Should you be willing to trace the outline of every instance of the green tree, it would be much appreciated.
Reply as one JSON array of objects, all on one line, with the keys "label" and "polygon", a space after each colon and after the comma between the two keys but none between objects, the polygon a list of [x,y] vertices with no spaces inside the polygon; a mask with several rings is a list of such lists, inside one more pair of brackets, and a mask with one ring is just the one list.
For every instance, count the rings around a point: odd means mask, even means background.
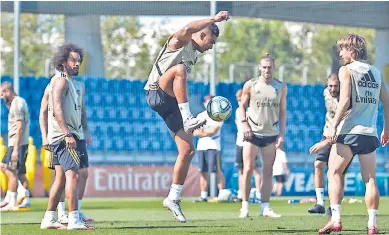
[{"label": "green tree", "polygon": [[[20,19],[20,55],[21,59],[20,74],[25,75],[41,76],[45,75],[45,65],[46,59],[50,59],[55,51],[56,47],[64,41],[64,17],[61,15],[48,15],[26,14],[22,13]],[[5,74],[13,76],[14,62],[14,39],[13,32],[14,22],[13,14],[1,12],[1,41],[0,45],[2,74]]]},{"label": "green tree", "polygon": [[[290,34],[282,21],[267,20],[247,18],[240,18],[236,17],[233,21],[229,21],[224,24],[223,33],[218,40],[217,49],[218,47],[218,64],[217,71],[219,80],[225,80],[229,75],[229,68],[230,64],[243,65],[234,67],[239,68],[239,72],[234,74],[234,81],[239,82],[252,78],[255,74],[254,66],[259,63],[259,59],[267,53],[271,53],[275,58],[276,66],[282,64],[295,64],[301,61],[303,55],[290,40]],[[300,79],[290,72],[286,81],[291,81]]]},{"label": "green tree", "polygon": [[106,77],[111,78],[134,78],[143,80],[147,79],[153,65],[155,53],[152,52],[151,45],[158,43],[159,45],[165,41],[166,31],[161,28],[155,29],[151,32],[151,42],[147,37],[146,33],[142,30],[143,26],[135,16],[103,16],[101,19],[101,31],[105,65],[106,71]]},{"label": "green tree", "polygon": [[346,27],[322,25],[316,25],[314,30],[312,30],[313,34],[310,48],[304,51],[304,63],[309,65],[309,71],[308,75],[310,83],[321,82],[326,82],[326,71],[325,67],[334,67],[331,72],[337,72],[338,66],[336,66],[338,55],[336,43],[340,38],[350,33],[358,34],[364,37],[367,43],[368,55],[368,61],[373,64],[375,60],[375,45],[374,41],[375,37],[375,30],[373,29]]}]

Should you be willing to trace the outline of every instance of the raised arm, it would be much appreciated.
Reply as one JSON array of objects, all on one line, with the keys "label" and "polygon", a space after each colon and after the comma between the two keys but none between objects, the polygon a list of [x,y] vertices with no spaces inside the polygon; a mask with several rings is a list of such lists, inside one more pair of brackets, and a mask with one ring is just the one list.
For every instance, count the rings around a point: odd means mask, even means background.
[{"label": "raised arm", "polygon": [[191,22],[185,26],[175,33],[173,35],[168,44],[169,48],[173,49],[177,49],[182,47],[186,45],[190,42],[192,35],[193,34],[200,31],[205,28],[216,22],[220,22],[224,20],[228,20],[229,16],[228,11],[220,11],[218,14],[213,17],[205,19],[198,20]]}]

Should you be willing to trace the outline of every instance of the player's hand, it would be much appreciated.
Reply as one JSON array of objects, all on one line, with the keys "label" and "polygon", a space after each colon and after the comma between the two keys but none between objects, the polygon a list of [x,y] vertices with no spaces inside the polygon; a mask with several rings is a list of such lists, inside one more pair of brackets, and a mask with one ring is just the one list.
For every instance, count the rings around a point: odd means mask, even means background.
[{"label": "player's hand", "polygon": [[14,148],[11,154],[11,164],[12,170],[16,170],[18,159],[19,155],[18,148]]},{"label": "player's hand", "polygon": [[65,137],[66,147],[70,149],[76,149],[76,141],[74,137]]},{"label": "player's hand", "polygon": [[381,143],[383,147],[386,147],[389,143],[389,131],[384,129],[383,130],[381,134]]},{"label": "player's hand", "polygon": [[248,123],[246,122],[245,122],[242,128],[242,129],[244,136],[243,140],[245,141],[250,140],[252,139],[253,133]]},{"label": "player's hand", "polygon": [[85,136],[86,144],[88,147],[91,143],[91,136],[89,132],[87,131],[85,131]]},{"label": "player's hand", "polygon": [[324,146],[323,142],[319,142],[315,144],[309,149],[309,153],[311,154],[319,152],[320,150],[324,148],[325,144]]},{"label": "player's hand", "polygon": [[275,146],[275,147],[280,149],[283,150],[284,141],[284,137],[283,136],[279,136],[276,141]]},{"label": "player's hand", "polygon": [[225,20],[226,22],[229,18],[229,14],[228,11],[220,11],[219,13],[214,16],[215,23],[216,22],[220,22]]},{"label": "player's hand", "polygon": [[50,150],[47,138],[43,137],[42,138],[42,147],[45,149],[50,151]]},{"label": "player's hand", "polygon": [[328,131],[328,135],[326,136],[328,140],[332,143],[335,143],[337,138],[336,132],[336,128],[331,125],[330,124]]}]

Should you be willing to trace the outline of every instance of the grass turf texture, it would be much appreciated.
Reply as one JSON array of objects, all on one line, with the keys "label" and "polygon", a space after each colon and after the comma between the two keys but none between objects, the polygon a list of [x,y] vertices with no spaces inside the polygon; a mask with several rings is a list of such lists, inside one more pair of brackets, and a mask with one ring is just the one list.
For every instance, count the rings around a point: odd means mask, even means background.
[{"label": "grass turf texture", "polygon": [[[250,219],[238,219],[241,203],[193,203],[193,198],[184,198],[181,204],[188,222],[184,224],[174,221],[170,212],[162,209],[162,198],[88,198],[83,201],[83,212],[96,220],[96,230],[92,231],[40,230],[40,225],[47,203],[47,198],[35,198],[31,200],[32,210],[24,212],[1,212],[1,235],[31,235],[64,234],[122,235],[127,234],[176,234],[180,235],[193,234],[235,234],[317,234],[317,230],[327,222],[327,217],[320,215],[311,215],[306,211],[314,204],[287,204],[288,197],[272,198],[271,206],[276,212],[282,214],[282,218],[276,219],[258,217],[259,204],[250,204]],[[337,234],[366,234],[367,214],[364,204],[349,204],[343,203],[342,212],[343,231]],[[381,234],[389,234],[389,197],[381,198],[379,215],[377,220]]]}]

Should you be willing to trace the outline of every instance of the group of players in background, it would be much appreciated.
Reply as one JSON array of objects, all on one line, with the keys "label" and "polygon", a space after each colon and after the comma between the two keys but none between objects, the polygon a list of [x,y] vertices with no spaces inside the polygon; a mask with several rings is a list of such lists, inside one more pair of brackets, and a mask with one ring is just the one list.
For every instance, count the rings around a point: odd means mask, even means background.
[{"label": "group of players in background", "polygon": [[[365,200],[368,211],[368,234],[378,234],[376,219],[378,209],[379,197],[376,181],[376,150],[380,144],[386,146],[389,141],[389,97],[381,73],[373,66],[365,62],[367,58],[366,42],[361,36],[350,34],[338,40],[339,55],[343,60],[345,65],[340,68],[338,76],[332,74],[328,80],[328,87],[324,92],[327,111],[322,141],[311,147],[310,152],[319,154],[315,163],[315,178],[317,203],[310,213],[324,213],[324,166],[328,165],[328,182],[331,216],[327,223],[319,230],[319,235],[342,230],[342,223],[340,217],[344,186],[344,175],[354,156],[359,155],[362,177],[366,186]],[[79,208],[81,204],[77,198],[83,195],[82,183],[87,177],[87,172],[83,177],[80,169],[88,167],[85,139],[90,142],[86,121],[84,98],[85,89],[83,83],[72,78],[77,75],[83,56],[82,50],[73,44],[64,44],[59,50],[53,61],[57,72],[46,89],[42,102],[40,121],[43,142],[47,149],[52,152],[52,166],[55,170],[56,176],[50,192],[48,207],[41,224],[41,228],[95,229],[85,223]],[[181,222],[187,222],[180,206],[180,195],[194,154],[193,135],[204,137],[220,134],[221,123],[212,129],[202,128],[210,120],[205,113],[194,117],[189,106],[187,88],[191,69],[197,60],[197,52],[202,53],[212,48],[220,34],[216,23],[229,20],[229,12],[222,11],[213,17],[201,20],[193,21],[169,37],[159,54],[155,62],[145,88],[147,101],[151,108],[161,116],[178,148],[178,154],[173,173],[173,179],[168,195],[163,201],[163,206],[172,212],[174,218]],[[260,217],[281,217],[270,208],[270,198],[272,190],[273,167],[277,151],[282,151],[285,136],[287,88],[286,84],[274,78],[275,59],[269,54],[265,54],[259,61],[260,76],[249,80],[244,84],[238,110],[237,124],[244,135],[238,135],[241,148],[242,161],[239,173],[242,202],[239,218],[249,218],[249,192],[251,188],[251,177],[254,171],[259,175],[256,159],[260,150],[263,164],[262,172]],[[7,154],[3,161],[2,170],[12,179],[8,209],[16,205],[16,185],[18,175],[24,185],[23,168],[25,157],[20,151],[26,144],[23,132],[28,130],[28,111],[24,100],[16,95],[10,83],[4,82],[1,87],[2,96],[10,109],[9,124],[9,146]],[[69,215],[67,228],[55,219],[55,210],[64,190],[68,201]],[[383,103],[385,124],[379,142],[376,124],[379,100]],[[218,161],[220,150],[215,145],[216,151],[205,151],[199,149],[200,159]],[[204,165],[202,179],[208,177],[205,173],[208,168]],[[202,191],[206,191],[206,182],[202,182]],[[18,141],[14,141],[15,131]],[[222,188],[224,179],[219,182]],[[204,102],[209,102],[210,96]]]}]

